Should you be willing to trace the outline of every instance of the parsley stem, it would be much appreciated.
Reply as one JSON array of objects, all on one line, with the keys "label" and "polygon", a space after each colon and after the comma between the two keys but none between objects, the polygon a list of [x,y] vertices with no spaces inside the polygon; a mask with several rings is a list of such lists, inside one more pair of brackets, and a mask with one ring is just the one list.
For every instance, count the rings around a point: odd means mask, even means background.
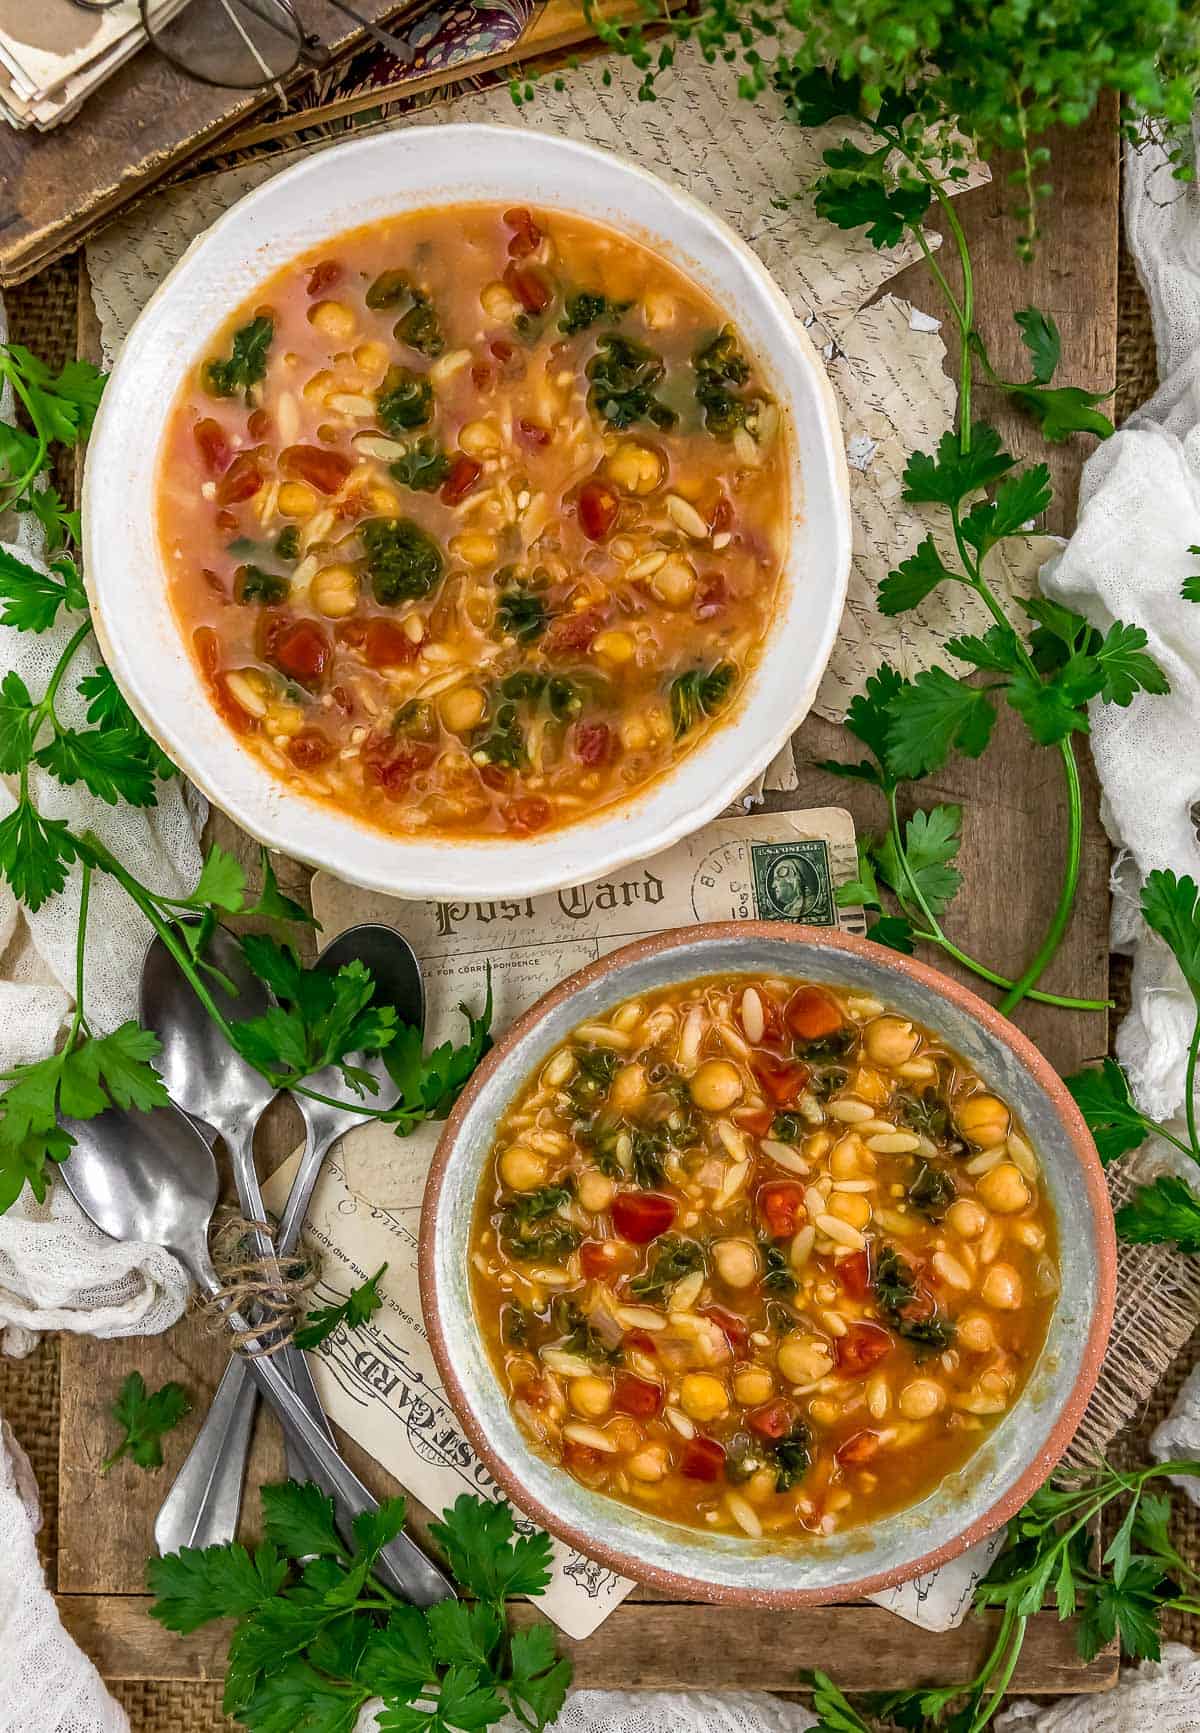
[{"label": "parsley stem", "polygon": [[7,378],[27,412],[35,430],[37,441],[37,452],[33,461],[20,478],[10,483],[5,497],[0,502],[0,510],[7,510],[26,490],[46,465],[48,450],[48,439],[40,423],[34,403],[20,375],[19,368],[9,364],[9,349],[3,345],[0,349],[0,377]]},{"label": "parsley stem", "polygon": [[75,967],[75,1008],[64,1049],[67,1053],[73,1048],[81,1027],[84,1023],[84,966],[91,881],[93,869],[90,863],[85,860],[81,866],[80,902],[77,923]]},{"label": "parsley stem", "polygon": [[41,718],[50,721],[58,727],[58,721],[55,711],[55,700],[63,679],[70,664],[79,649],[92,632],[90,616],[73,634],[60,656],[37,708]]},{"label": "parsley stem", "polygon": [[1200,1161],[1200,1140],[1197,1135],[1196,1078],[1198,1055],[1200,1051],[1200,1006],[1197,1015],[1189,1046],[1185,1080],[1185,1115],[1193,1159]]},{"label": "parsley stem", "polygon": [[1002,1627],[1002,1637],[1010,1643],[1000,1675],[990,1696],[973,1718],[967,1733],[978,1733],[990,1723],[1010,1683],[1022,1650],[1028,1618],[1022,1615],[1015,1616],[1010,1622],[1010,1615],[1006,1609],[1005,1623],[1009,1628]]},{"label": "parsley stem", "polygon": [[1068,796],[1068,829],[1065,861],[1058,902],[1041,944],[1019,978],[1002,1000],[999,1009],[1006,1017],[1026,997],[1060,947],[1071,919],[1077,893],[1081,862],[1083,821],[1081,788],[1078,768],[1070,738],[1059,741],[1058,748],[1063,764]]}]

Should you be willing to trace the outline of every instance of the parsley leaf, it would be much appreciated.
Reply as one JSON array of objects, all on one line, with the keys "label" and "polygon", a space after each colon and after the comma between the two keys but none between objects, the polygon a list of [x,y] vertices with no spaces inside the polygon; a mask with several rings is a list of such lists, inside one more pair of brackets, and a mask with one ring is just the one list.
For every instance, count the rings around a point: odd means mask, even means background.
[{"label": "parsley leaf", "polygon": [[995,720],[995,710],[987,692],[964,684],[943,668],[937,667],[920,672],[914,681],[901,688],[889,704],[891,727],[888,738],[888,758],[891,769],[899,777],[921,777],[941,767],[954,750],[972,758],[980,756],[987,746]]},{"label": "parsley leaf", "polygon": [[279,1593],[288,1575],[287,1564],[271,1544],[260,1545],[252,1555],[238,1543],[201,1549],[183,1548],[179,1552],[149,1559],[147,1566],[147,1587],[156,1600],[149,1613],[168,1629],[183,1636],[214,1620],[243,1616],[256,1610]]},{"label": "parsley leaf", "polygon": [[1105,1058],[1099,1067],[1075,1073],[1064,1080],[1092,1135],[1102,1162],[1107,1165],[1144,1142],[1153,1127],[1136,1107],[1123,1068],[1112,1058]]},{"label": "parsley leaf", "polygon": [[1031,305],[1014,314],[1014,320],[1020,330],[1022,340],[1031,357],[1032,382],[1039,385],[1049,384],[1061,360],[1061,337],[1055,319]]},{"label": "parsley leaf", "polygon": [[344,1557],[347,1552],[334,1526],[334,1506],[332,1498],[325,1496],[314,1484],[289,1481],[283,1484],[264,1486],[261,1490],[264,1519],[264,1531],[268,1540],[293,1557],[323,1556]]},{"label": "parsley leaf", "polygon": [[897,182],[888,173],[889,144],[869,153],[846,140],[822,153],[828,172],[818,180],[815,204],[816,212],[842,229],[865,227],[870,244],[879,248],[897,245],[907,227],[919,225],[932,200],[931,188],[923,182]]},{"label": "parsley leaf", "polygon": [[961,527],[963,537],[982,557],[1003,538],[1022,532],[1032,520],[1044,512],[1053,497],[1047,465],[1039,464],[1001,480],[993,500],[977,502],[963,520]]},{"label": "parsley leaf", "polygon": [[[957,855],[961,846],[961,808],[955,805],[940,805],[926,811],[916,810],[905,826],[905,857],[909,871],[932,914],[940,914],[953,899],[962,883],[962,874],[949,864]],[[876,850],[879,874],[893,891],[902,896],[909,891],[909,881],[898,857],[890,832]]]},{"label": "parsley leaf", "polygon": [[423,1056],[421,1032],[411,1025],[401,1023],[384,1053],[384,1063],[400,1094],[391,1114],[402,1136],[426,1119],[444,1118],[492,1043],[490,1030],[493,1008],[491,977],[489,968],[484,1009],[477,1018],[464,1003],[459,1008],[468,1025],[466,1042],[456,1047],[449,1041]]},{"label": "parsley leaf", "polygon": [[1159,1620],[1165,1600],[1174,1598],[1174,1585],[1164,1576],[1158,1559],[1135,1557],[1119,1581],[1102,1580],[1091,1587],[1085,1597],[1078,1639],[1080,1654],[1089,1662],[1115,1635],[1119,1635],[1122,1653],[1128,1658],[1160,1660]]},{"label": "parsley leaf", "polygon": [[0,872],[7,880],[15,896],[35,912],[52,895],[61,891],[66,883],[67,869],[77,856],[77,846],[66,821],[43,818],[27,798],[21,798],[12,813],[0,821]]},{"label": "parsley leaf", "polygon": [[430,1524],[430,1533],[446,1553],[455,1576],[461,1584],[480,1599],[494,1603],[513,1595],[540,1595],[550,1581],[551,1544],[546,1534],[517,1531],[510,1505],[502,1502],[485,1502],[463,1493],[443,1515],[441,1523]]},{"label": "parsley leaf", "polygon": [[69,509],[55,487],[49,486],[29,493],[14,503],[16,511],[33,515],[41,526],[44,533],[47,553],[56,553],[69,539],[79,543],[82,536],[81,513],[77,510]]},{"label": "parsley leaf", "polygon": [[157,766],[147,761],[146,737],[140,727],[136,731],[111,725],[82,731],[59,726],[51,740],[38,750],[33,759],[67,787],[81,781],[93,795],[113,806],[122,800],[138,808],[156,805]]},{"label": "parsley leaf", "polygon": [[946,566],[938,552],[932,536],[926,536],[912,555],[903,561],[883,579],[879,586],[877,597],[879,611],[886,616],[893,616],[917,606],[944,581],[964,582],[962,574]]},{"label": "parsley leaf", "polygon": [[343,1325],[352,1330],[368,1322],[383,1305],[383,1298],[378,1289],[378,1284],[388,1267],[386,1263],[372,1276],[352,1290],[345,1301],[311,1311],[294,1334],[295,1346],[305,1350],[314,1349]]},{"label": "parsley leaf", "polygon": [[174,774],[175,768],[153,739],[141,726],[117,685],[108,667],[101,662],[93,672],[80,679],[76,690],[87,700],[87,719],[96,728],[110,728],[124,734],[137,742],[146,761],[158,777],[164,779]]},{"label": "parsley leaf", "polygon": [[274,321],[270,316],[260,315],[234,332],[230,356],[226,359],[210,359],[204,368],[204,377],[208,390],[215,396],[230,397],[241,391],[247,393],[266,376],[268,352],[274,336]]},{"label": "parsley leaf", "polygon": [[1158,1176],[1151,1185],[1139,1187],[1129,1203],[1116,1210],[1115,1219],[1118,1236],[1129,1243],[1146,1244],[1175,1244],[1180,1252],[1191,1254],[1200,1252],[1200,1197],[1175,1175],[1164,1174]]},{"label": "parsley leaf", "polygon": [[87,598],[74,561],[64,557],[53,564],[48,575],[25,563],[5,549],[0,548],[0,624],[21,631],[43,632],[53,625],[61,608],[79,612],[87,609]]},{"label": "parsley leaf", "polygon": [[1141,908],[1144,920],[1169,946],[1199,1007],[1200,1003],[1200,891],[1191,876],[1177,878],[1173,871],[1154,869],[1147,877],[1141,896]]},{"label": "parsley leaf", "polygon": [[[1182,598],[1195,603],[1200,603],[1200,574],[1193,574],[1185,578],[1181,590]],[[1188,552],[1200,558],[1200,544],[1189,545]]]},{"label": "parsley leaf", "polygon": [[1169,680],[1147,652],[1148,635],[1141,627],[1115,621],[1093,653],[1103,679],[1098,694],[1106,702],[1123,707],[1128,706],[1136,692],[1142,691],[1163,696],[1170,691]]},{"label": "parsley leaf", "polygon": [[164,1434],[173,1429],[191,1410],[191,1402],[182,1385],[172,1380],[151,1394],[140,1371],[133,1371],[126,1378],[110,1411],[117,1423],[125,1429],[125,1435],[119,1445],[101,1464],[101,1473],[106,1475],[113,1465],[127,1455],[138,1466],[144,1469],[157,1469],[164,1463],[161,1441]]},{"label": "parsley leaf", "polygon": [[964,455],[961,450],[958,435],[949,430],[941,436],[935,457],[919,451],[910,455],[904,472],[904,498],[915,503],[938,503],[954,509],[969,495],[988,488],[1014,467],[1015,459],[1003,449],[999,433],[987,423],[977,423],[972,428],[970,450]]},{"label": "parsley leaf", "polygon": [[233,1041],[244,1057],[270,1077],[292,1073],[300,1078],[331,1064],[340,1065],[346,1078],[360,1090],[376,1091],[373,1075],[350,1062],[348,1055],[358,1052],[373,1053],[386,1049],[396,1036],[398,1021],[395,1006],[374,1004],[376,984],[369,970],[357,959],[342,966],[334,975],[318,968],[304,969],[290,946],[260,934],[247,934],[240,939],[243,955],[252,972],[270,987],[279,1002],[260,1016],[233,1024]]}]

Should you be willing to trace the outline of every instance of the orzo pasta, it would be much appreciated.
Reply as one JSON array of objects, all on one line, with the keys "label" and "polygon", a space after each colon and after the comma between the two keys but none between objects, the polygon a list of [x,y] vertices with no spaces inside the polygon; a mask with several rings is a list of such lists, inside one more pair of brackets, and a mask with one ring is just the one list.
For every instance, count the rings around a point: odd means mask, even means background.
[{"label": "orzo pasta", "polygon": [[680,1523],[765,1535],[828,1534],[916,1502],[967,1459],[1020,1393],[1043,1342],[1058,1286],[1055,1232],[1036,1157],[1006,1104],[935,1035],[873,1000],[825,986],[736,974],[660,990],[575,1030],[516,1099],[503,1121],[482,1185],[471,1252],[475,1313],[516,1416],[534,1445],[591,1487]]},{"label": "orzo pasta", "polygon": [[789,522],[786,440],[759,366],[723,313],[682,273],[633,240],[578,217],[482,205],[418,213],[350,232],[280,271],[228,320],[171,411],[160,477],[160,529],[176,611],[220,715],[280,778],[379,827],[430,834],[530,835],[626,799],[672,765],[730,710],[758,655],[776,592]]}]

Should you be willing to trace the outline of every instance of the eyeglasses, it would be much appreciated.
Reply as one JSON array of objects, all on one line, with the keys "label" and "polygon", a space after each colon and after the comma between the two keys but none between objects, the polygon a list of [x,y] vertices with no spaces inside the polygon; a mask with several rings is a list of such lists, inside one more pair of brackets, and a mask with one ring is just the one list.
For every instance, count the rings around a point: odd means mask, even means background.
[{"label": "eyeglasses", "polygon": [[[258,89],[284,80],[301,65],[324,68],[330,57],[317,35],[306,31],[290,0],[139,0],[141,19],[150,43],[177,69],[195,80],[221,88]],[[408,45],[400,38],[359,13],[344,0],[326,0],[388,52],[408,57]],[[74,0],[75,5],[87,11],[108,11],[122,0]]]}]

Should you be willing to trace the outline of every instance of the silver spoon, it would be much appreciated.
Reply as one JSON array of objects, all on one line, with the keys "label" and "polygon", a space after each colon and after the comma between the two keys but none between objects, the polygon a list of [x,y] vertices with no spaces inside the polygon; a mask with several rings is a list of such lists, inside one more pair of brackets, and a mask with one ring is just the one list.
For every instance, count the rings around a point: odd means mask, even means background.
[{"label": "silver spoon", "polygon": [[[155,1537],[161,1551],[175,1550],[181,1545],[204,1545],[232,1539],[236,1530],[257,1391],[240,1357],[234,1355],[222,1378],[212,1405],[156,1521]],[[340,1097],[345,1105],[335,1107],[299,1094],[296,1098],[306,1125],[306,1142],[280,1222],[277,1239],[280,1257],[294,1251],[324,1159],[335,1139],[370,1118],[360,1110],[362,1100],[333,1065],[307,1079],[307,1085],[321,1094]],[[341,933],[320,955],[317,966],[331,973],[357,958],[373,971],[379,1002],[395,1005],[402,1020],[424,1027],[424,994],[419,965],[407,941],[385,925],[363,924]],[[354,1058],[377,1079],[379,1090],[368,1104],[388,1108],[399,1094],[379,1055]],[[290,1444],[288,1466],[294,1478],[317,1477],[316,1466],[302,1456],[294,1460]]]},{"label": "silver spoon", "polygon": [[[76,1145],[59,1171],[74,1199],[101,1231],[114,1238],[161,1244],[178,1258],[206,1294],[217,1299],[223,1291],[208,1251],[208,1233],[219,1192],[216,1161],[199,1131],[181,1111],[171,1106],[147,1113],[112,1110],[88,1121],[65,1121]],[[274,1357],[247,1355],[245,1364],[284,1425],[320,1467],[343,1510],[352,1514],[379,1509],[378,1503],[338,1454],[291,1386]],[[443,1574],[403,1532],[380,1554],[377,1570],[387,1581],[416,1605],[424,1607],[454,1596],[454,1588]],[[231,1327],[244,1332],[250,1327],[234,1309],[226,1311]]]},{"label": "silver spoon", "polygon": [[[145,954],[140,985],[141,1021],[157,1033],[163,1048],[157,1063],[172,1100],[189,1115],[215,1130],[226,1142],[242,1214],[253,1222],[267,1219],[253,1154],[254,1127],[277,1090],[233,1049],[212,1020],[161,938],[156,937]],[[240,1387],[221,1383],[200,1436],[188,1455],[162,1505],[155,1523],[156,1542],[162,1552],[228,1542],[236,1532],[242,1497],[242,1471],[248,1453],[254,1404],[237,1400]],[[203,954],[235,987],[231,996],[212,978],[207,983],[219,1010],[231,1021],[260,1015],[271,1003],[265,985],[250,971],[233,936],[218,925]],[[288,1349],[280,1358],[287,1374],[332,1447],[334,1442],[302,1354]],[[213,1479],[223,1451],[230,1451],[239,1468],[238,1476]],[[256,1235],[260,1255],[271,1259],[275,1252],[267,1233]]]}]

